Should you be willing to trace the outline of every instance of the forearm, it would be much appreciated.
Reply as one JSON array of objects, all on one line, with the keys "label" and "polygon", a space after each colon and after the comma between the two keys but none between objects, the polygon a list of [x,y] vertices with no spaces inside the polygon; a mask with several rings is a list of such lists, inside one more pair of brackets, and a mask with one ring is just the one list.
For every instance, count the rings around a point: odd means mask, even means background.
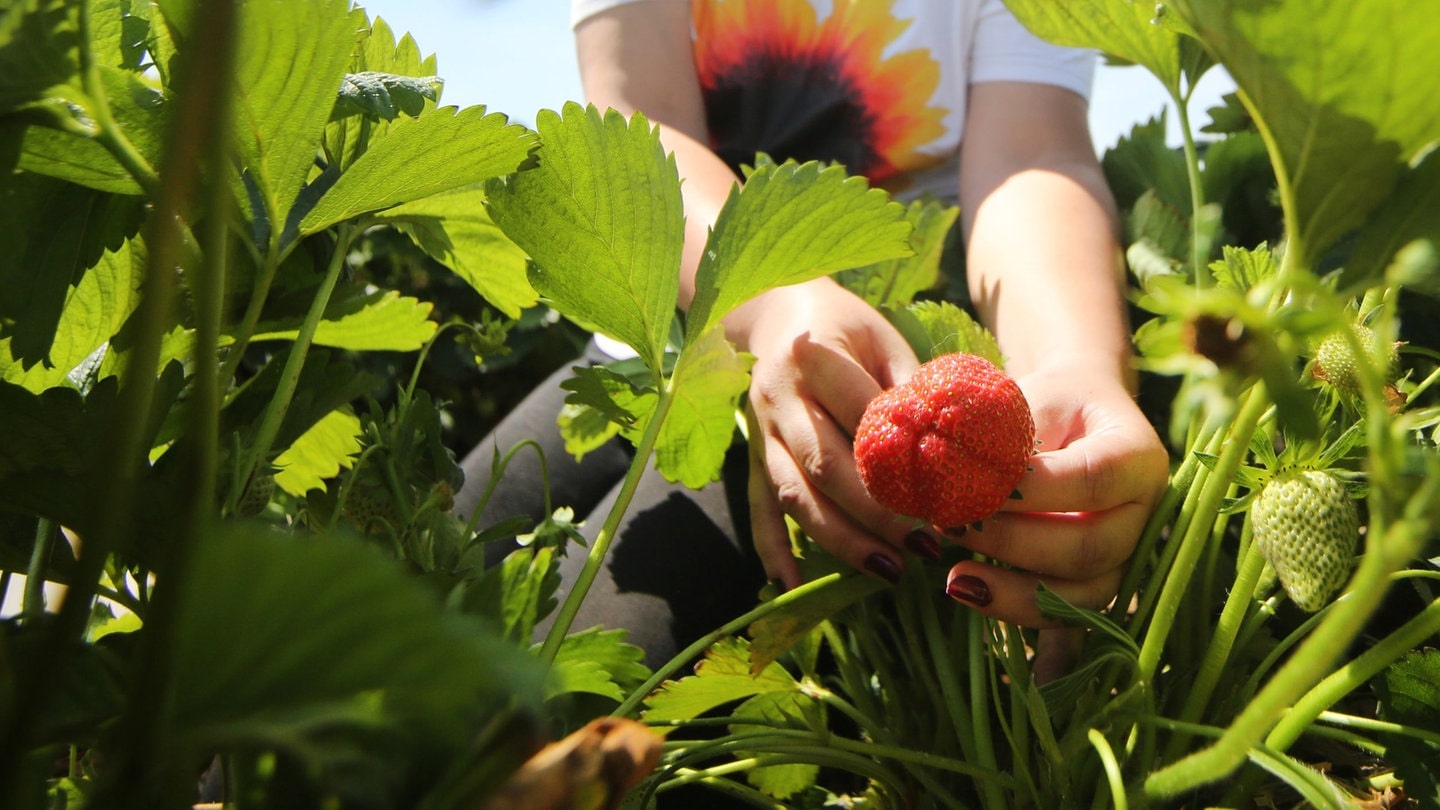
[{"label": "forearm", "polygon": [[1125,308],[1122,264],[1113,205],[1097,166],[1060,166],[1027,168],[998,183],[966,217],[968,285],[981,318],[995,333],[1014,373],[1023,374],[1058,364],[1081,364],[1111,371],[1128,382],[1131,378],[1129,329]]}]

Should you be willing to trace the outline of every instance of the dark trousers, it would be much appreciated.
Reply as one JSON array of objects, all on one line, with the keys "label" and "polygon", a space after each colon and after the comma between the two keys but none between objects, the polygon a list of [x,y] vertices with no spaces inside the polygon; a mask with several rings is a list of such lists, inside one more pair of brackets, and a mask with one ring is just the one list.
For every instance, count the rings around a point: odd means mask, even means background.
[{"label": "dark trousers", "polygon": [[[697,491],[664,481],[650,462],[613,540],[602,571],[592,585],[572,630],[598,626],[629,631],[629,641],[645,649],[647,665],[657,668],[695,640],[755,606],[765,577],[751,540],[746,492],[746,450],[738,440],[728,453],[721,479]],[[456,497],[455,512],[467,520],[477,506],[488,480],[496,447],[502,455],[523,439],[532,439],[543,446],[553,507],[571,506],[587,540],[593,540],[607,518],[633,456],[633,447],[618,437],[577,461],[566,451],[556,421],[566,394],[559,384],[573,374],[567,365],[543,382],[462,460],[467,481]],[[544,517],[544,476],[537,454],[526,448],[510,463],[476,524],[480,529],[519,514],[538,521]],[[580,571],[588,549],[572,546],[561,567],[563,582],[558,597],[562,602]],[[495,564],[516,547],[511,541],[496,541],[487,550],[487,565]],[[607,359],[593,345],[581,362],[602,362]]]}]

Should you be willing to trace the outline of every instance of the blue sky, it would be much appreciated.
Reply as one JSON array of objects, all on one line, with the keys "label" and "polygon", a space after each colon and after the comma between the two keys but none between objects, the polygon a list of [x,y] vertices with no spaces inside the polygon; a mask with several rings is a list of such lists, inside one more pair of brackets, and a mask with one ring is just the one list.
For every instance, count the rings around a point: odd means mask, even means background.
[{"label": "blue sky", "polygon": [[[532,124],[538,109],[557,109],[567,100],[580,100],[580,89],[568,18],[570,0],[359,0],[371,15],[385,19],[397,33],[410,32],[424,54],[436,53],[439,73],[446,81],[441,101],[463,107],[484,103],[489,109],[504,112],[520,123]],[[1158,82],[1141,68],[1100,68],[1091,100],[1092,132],[1099,150],[1109,147],[1135,124],[1157,115],[1167,102]],[[1205,110],[1232,88],[1228,78],[1215,69],[1201,83],[1190,108],[1197,126],[1208,120]],[[1179,142],[1173,114],[1170,123],[1173,142]]]},{"label": "blue sky", "polygon": [[[570,0],[360,0],[372,17],[383,17],[397,33],[410,32],[424,54],[436,53],[439,73],[446,81],[441,101],[462,107],[483,104],[529,126],[540,109],[558,109],[566,100],[580,100],[580,89],[568,18]],[[1091,102],[1092,131],[1098,147],[1103,150],[1138,122],[1156,116],[1166,103],[1158,82],[1140,68],[1100,68]],[[1231,88],[1228,78],[1213,70],[1197,90],[1191,116],[1201,123],[1209,119],[1203,112]],[[10,589],[11,598],[0,610],[0,615],[12,615],[18,608],[19,584]],[[1179,142],[1171,115],[1172,143]]]}]

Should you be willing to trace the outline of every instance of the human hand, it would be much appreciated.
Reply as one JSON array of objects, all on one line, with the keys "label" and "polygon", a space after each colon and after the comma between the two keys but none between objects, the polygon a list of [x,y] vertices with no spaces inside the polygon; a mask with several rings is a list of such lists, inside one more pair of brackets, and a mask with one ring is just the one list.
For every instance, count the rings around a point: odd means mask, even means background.
[{"label": "human hand", "polygon": [[919,364],[908,344],[876,309],[827,278],[775,290],[748,304],[740,314],[739,345],[755,355],[749,402],[751,465],[749,497],[754,544],[770,579],[792,589],[802,582],[789,538],[787,515],[823,549],[857,569],[892,583],[899,579],[904,568],[903,548],[938,560],[940,552],[938,537],[879,505],[869,495],[855,470],[851,437],[869,401],[883,390],[907,379]]},{"label": "human hand", "polygon": [[1018,487],[1022,498],[1009,501],[995,517],[953,539],[971,550],[1008,565],[1002,566],[967,560],[950,569],[947,591],[951,596],[990,617],[1032,627],[1052,627],[1057,624],[1041,615],[1034,599],[1040,581],[1071,603],[1088,608],[1101,608],[1114,597],[1126,565],[1152,511],[1167,485],[1169,467],[1167,450],[1121,380],[1109,366],[1055,362],[1017,379],[1035,417],[1038,451]]}]

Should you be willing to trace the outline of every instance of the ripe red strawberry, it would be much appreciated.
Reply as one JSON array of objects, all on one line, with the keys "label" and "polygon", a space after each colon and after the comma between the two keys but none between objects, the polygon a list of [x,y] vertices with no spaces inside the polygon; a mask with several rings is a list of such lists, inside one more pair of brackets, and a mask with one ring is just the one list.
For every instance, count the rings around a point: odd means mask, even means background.
[{"label": "ripe red strawberry", "polygon": [[868,491],[879,503],[895,511],[943,528],[962,527],[993,515],[1014,492],[1034,450],[1034,422],[1019,385],[988,360],[975,355],[954,353],[939,356],[922,365],[909,381],[880,393],[868,406],[855,433],[854,451],[857,468]]}]

